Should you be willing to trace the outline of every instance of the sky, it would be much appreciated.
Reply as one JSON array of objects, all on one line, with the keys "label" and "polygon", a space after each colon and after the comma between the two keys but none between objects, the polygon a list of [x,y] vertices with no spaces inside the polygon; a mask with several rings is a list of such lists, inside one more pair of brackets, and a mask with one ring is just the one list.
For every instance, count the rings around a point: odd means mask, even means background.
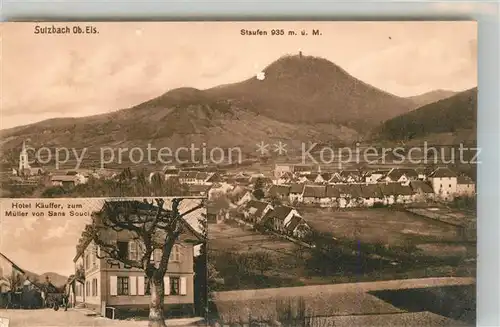
[{"label": "sky", "polygon": [[[77,198],[69,199],[0,199],[0,251],[22,269],[41,274],[48,272],[54,272],[67,277],[75,272],[73,260],[76,254],[76,245],[87,223],[91,223],[90,217],[70,217],[67,213],[66,217],[48,217],[48,209],[40,209],[31,211],[45,211],[45,217],[34,217],[28,209],[22,209],[30,214],[26,217],[5,217],[5,211],[12,209],[12,203],[21,203],[25,204],[39,202],[61,204],[65,206],[69,203],[82,205],[82,209],[74,209],[74,211],[91,213],[102,208],[105,199],[99,198],[88,199]],[[180,212],[184,212],[197,205],[201,200],[184,200],[179,207]],[[197,229],[199,212],[195,211],[185,218],[191,225]],[[165,207],[171,208],[171,200],[165,197]],[[64,209],[69,214],[70,209]]]},{"label": "sky", "polygon": [[[268,65],[283,55],[299,53],[323,57],[335,63],[360,80],[399,96],[412,96],[438,89],[461,91],[477,86],[477,24],[473,22],[169,22],[115,22],[111,23],[78,23],[81,27],[95,26],[99,33],[60,35],[34,34],[36,23],[2,23],[2,117],[0,129],[23,125],[54,117],[78,117],[104,113],[130,107],[160,95],[173,88],[182,87],[208,88],[222,84],[238,82],[257,75]],[[240,29],[257,30],[285,29],[298,31],[320,29],[322,36],[241,36]],[[60,23],[56,26],[75,26]]]}]

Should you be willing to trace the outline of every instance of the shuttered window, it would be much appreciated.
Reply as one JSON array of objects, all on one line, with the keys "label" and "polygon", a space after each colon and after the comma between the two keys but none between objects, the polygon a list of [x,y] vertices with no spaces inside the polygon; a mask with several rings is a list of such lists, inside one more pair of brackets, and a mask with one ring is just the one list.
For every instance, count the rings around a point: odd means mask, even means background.
[{"label": "shuttered window", "polygon": [[170,261],[177,262],[179,262],[181,257],[181,252],[180,245],[176,244],[175,244],[172,248],[170,256]]},{"label": "shuttered window", "polygon": [[129,277],[117,277],[117,295],[129,295]]},{"label": "shuttered window", "polygon": [[137,277],[135,276],[130,276],[129,279],[130,279],[129,281],[130,295],[135,296],[133,295],[137,295]]},{"label": "shuttered window", "polygon": [[110,295],[112,296],[116,296],[117,294],[117,276],[110,276]]},{"label": "shuttered window", "polygon": [[170,279],[168,277],[164,277],[164,295],[169,295],[170,293]]},{"label": "shuttered window", "polygon": [[179,295],[180,293],[180,278],[178,277],[170,277],[170,294],[173,295]]},{"label": "shuttered window", "polygon": [[146,277],[142,276],[138,276],[137,279],[137,295],[144,295],[146,294],[147,286],[145,282],[146,281]]},{"label": "shuttered window", "polygon": [[187,293],[187,278],[185,277],[181,277],[180,280],[180,295],[186,295]]},{"label": "shuttered window", "polygon": [[131,240],[133,241],[129,241],[128,246],[128,258],[131,260],[138,260],[138,251],[137,244],[135,240]]}]

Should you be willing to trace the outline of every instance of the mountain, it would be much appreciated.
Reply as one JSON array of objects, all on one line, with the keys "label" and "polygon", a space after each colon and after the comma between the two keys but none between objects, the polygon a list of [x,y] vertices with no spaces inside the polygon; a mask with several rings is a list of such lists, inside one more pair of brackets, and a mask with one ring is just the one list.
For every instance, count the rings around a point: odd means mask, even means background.
[{"label": "mountain", "polygon": [[477,110],[477,87],[459,93],[451,97],[431,103],[410,112],[391,119],[385,122],[375,129],[374,134],[376,139],[395,141],[400,141],[417,140],[425,138],[429,142],[433,142],[438,141],[442,144],[455,144],[456,142],[473,141],[476,139]]},{"label": "mountain", "polygon": [[269,143],[279,140],[287,141],[290,146],[300,150],[300,143],[312,140],[320,142],[332,141],[347,142],[356,138],[357,132],[344,126],[331,123],[319,123],[313,124],[284,122],[241,108],[227,100],[213,95],[209,92],[190,88],[181,88],[172,90],[156,98],[133,107],[105,114],[79,118],[71,118],[53,119],[29,125],[1,131],[2,147],[5,151],[9,149],[18,149],[23,140],[29,139],[30,146],[78,148],[87,147],[95,148],[102,147],[114,147],[127,148],[140,147],[145,150],[148,144],[155,148],[168,147],[175,149],[193,144],[200,148],[204,142],[207,148],[219,147],[223,148],[240,147],[243,152],[255,154],[256,144],[263,141]]},{"label": "mountain", "polygon": [[242,82],[233,84],[220,86],[206,91],[218,97],[229,99],[241,107],[277,120],[292,123],[336,123],[363,129],[367,126],[374,126],[383,121],[409,111],[414,108],[414,103],[409,99],[401,98],[383,91],[365,83],[348,74],[344,69],[325,59],[309,56],[295,55],[297,56],[284,56],[271,64],[263,70],[265,77],[262,81],[254,77]]},{"label": "mountain", "polygon": [[41,274],[37,274],[29,271],[25,271],[26,274],[32,281],[35,277],[37,281],[41,283],[45,282],[47,277],[48,277],[50,281],[54,286],[59,287],[64,286],[68,279],[68,277],[63,276],[53,272],[49,272]]},{"label": "mountain", "polygon": [[49,272],[41,274],[37,274],[29,271],[25,271],[25,276],[30,277],[28,278],[32,281],[36,280],[40,283],[44,283],[45,282],[47,277],[48,277],[51,283],[55,286],[59,288],[66,284],[68,277],[63,276],[53,272]]},{"label": "mountain", "polygon": [[385,120],[407,112],[415,106],[410,99],[397,97],[360,81],[330,61],[320,58],[300,55],[283,57],[272,63],[264,71],[266,77],[262,81],[255,77],[239,83],[224,85],[206,90],[185,87],[171,90],[160,96],[132,107],[104,114],[80,118],[51,119],[41,122],[0,131],[0,144],[5,152],[18,148],[23,140],[30,140],[30,145],[36,147],[97,148],[101,147],[144,148],[149,144],[155,148],[165,147],[176,148],[194,145],[198,147],[205,143],[207,148],[218,147],[222,148],[239,147],[245,152],[255,155],[256,144],[262,142],[273,144],[279,141],[285,141],[289,148],[300,150],[302,142],[327,142],[335,144],[346,144],[358,139],[360,132]]},{"label": "mountain", "polygon": [[456,94],[457,94],[457,92],[446,90],[435,90],[433,91],[427,92],[419,95],[408,97],[407,99],[411,100],[415,105],[416,108],[418,108],[434,102],[436,102],[443,99],[448,98]]}]

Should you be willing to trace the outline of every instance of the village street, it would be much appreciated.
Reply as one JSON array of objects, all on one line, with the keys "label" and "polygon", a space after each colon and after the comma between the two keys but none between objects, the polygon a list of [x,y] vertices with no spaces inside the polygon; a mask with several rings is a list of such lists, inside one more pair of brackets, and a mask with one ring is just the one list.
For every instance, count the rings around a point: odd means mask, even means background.
[{"label": "village street", "polygon": [[[0,309],[0,318],[5,318],[9,319],[9,323],[8,327],[27,327],[31,326],[42,327],[57,327],[62,326],[66,327],[71,326],[78,327],[82,326],[103,327],[110,327],[114,326],[125,327],[147,327],[147,321],[135,321],[113,320],[105,318],[92,316],[87,316],[81,311],[74,309],[69,309],[65,312],[64,310],[55,311],[51,309],[25,310],[15,310]],[[195,326],[189,322],[196,320],[193,318],[191,319],[187,318],[185,319],[172,319],[167,321],[167,326]]]}]

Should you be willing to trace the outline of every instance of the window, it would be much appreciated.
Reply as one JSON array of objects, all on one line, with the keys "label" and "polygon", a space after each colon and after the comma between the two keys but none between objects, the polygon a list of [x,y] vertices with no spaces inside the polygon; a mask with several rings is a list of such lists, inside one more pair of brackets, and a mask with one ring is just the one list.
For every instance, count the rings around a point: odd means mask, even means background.
[{"label": "window", "polygon": [[138,249],[137,242],[133,240],[129,242],[129,251],[128,256],[130,260],[138,260]]},{"label": "window", "polygon": [[98,282],[96,278],[95,277],[92,281],[92,296],[98,296]]},{"label": "window", "polygon": [[121,259],[128,259],[128,253],[129,247],[128,242],[117,242],[118,254]]},{"label": "window", "polygon": [[170,295],[179,295],[180,293],[180,278],[178,277],[170,277]]},{"label": "window", "polygon": [[176,262],[180,261],[180,246],[176,244],[175,244],[172,248],[170,256],[170,260]]},{"label": "window", "polygon": [[90,256],[88,253],[85,257],[85,268],[88,269],[90,268]]},{"label": "window", "polygon": [[117,295],[129,295],[129,278],[127,277],[117,277]]},{"label": "window", "polygon": [[162,250],[160,249],[154,249],[151,255],[151,261],[154,263],[158,264],[161,260],[162,254]]},{"label": "window", "polygon": [[451,188],[451,184],[449,184],[449,188]]},{"label": "window", "polygon": [[86,296],[90,296],[90,283],[88,280],[85,284],[85,294]]}]

